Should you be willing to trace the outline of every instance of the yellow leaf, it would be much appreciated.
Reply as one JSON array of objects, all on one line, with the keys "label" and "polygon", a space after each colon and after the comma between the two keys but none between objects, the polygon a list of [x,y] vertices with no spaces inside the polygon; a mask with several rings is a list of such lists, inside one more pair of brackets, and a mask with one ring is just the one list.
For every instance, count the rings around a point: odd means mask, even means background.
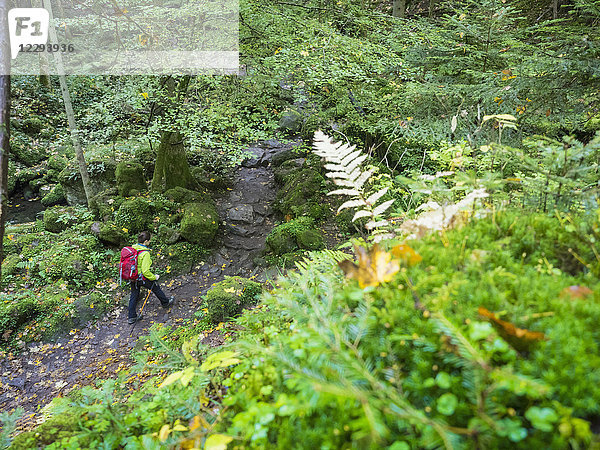
[{"label": "yellow leaf", "polygon": [[144,92],[140,94],[145,98],[143,99],[148,99],[148,93]]},{"label": "yellow leaf", "polygon": [[403,245],[398,245],[394,247],[391,251],[392,255],[399,259],[403,260],[408,266],[414,265],[421,261],[422,261],[422,257],[413,249],[410,246],[402,244]]},{"label": "yellow leaf", "polygon": [[[235,288],[231,287],[232,288],[226,288],[225,287],[224,292],[230,293],[234,293],[235,292]],[[224,265],[225,267],[225,264]]]},{"label": "yellow leaf", "polygon": [[236,357],[237,353],[230,351],[224,351],[222,352],[214,353],[207,358],[200,368],[203,371],[207,371],[211,370],[215,368],[222,368],[237,364],[241,361]]},{"label": "yellow leaf", "polygon": [[204,417],[202,416],[196,415],[192,420],[190,426],[190,431],[194,431],[199,428],[202,427],[206,429],[210,427],[210,426]]},{"label": "yellow leaf", "polygon": [[358,259],[358,265],[348,260],[343,261],[339,263],[340,268],[343,270],[348,278],[353,278],[357,280],[361,289],[370,286],[377,286],[382,283],[390,281],[393,277],[400,269],[398,262],[392,259],[392,255],[380,249],[376,243],[370,250],[364,248],[357,245],[354,246]]},{"label": "yellow leaf", "polygon": [[185,372],[181,371],[177,371],[179,372],[175,372],[170,375],[163,381],[159,387],[160,388],[167,386],[175,382],[181,378]]},{"label": "yellow leaf", "polygon": [[171,431],[170,426],[167,424],[166,424],[162,426],[160,431],[159,432],[159,437],[160,441],[164,442],[168,437]]},{"label": "yellow leaf", "polygon": [[233,439],[233,437],[228,436],[220,434],[215,434],[208,437],[205,442],[204,450],[226,450],[227,446]]},{"label": "yellow leaf", "polygon": [[175,424],[172,430],[173,431],[186,431],[189,429],[183,425],[179,424]]}]

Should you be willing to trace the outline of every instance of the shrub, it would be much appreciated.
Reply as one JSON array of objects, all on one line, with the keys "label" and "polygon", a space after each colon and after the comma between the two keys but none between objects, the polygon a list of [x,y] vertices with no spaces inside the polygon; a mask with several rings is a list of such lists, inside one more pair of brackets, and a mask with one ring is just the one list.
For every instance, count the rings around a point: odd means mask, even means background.
[{"label": "shrub", "polygon": [[250,305],[255,301],[257,296],[261,291],[261,286],[260,284],[244,278],[235,276],[236,277],[228,277],[223,281],[217,283],[207,292],[206,297],[209,319],[214,323],[222,322],[241,313],[244,307]]}]

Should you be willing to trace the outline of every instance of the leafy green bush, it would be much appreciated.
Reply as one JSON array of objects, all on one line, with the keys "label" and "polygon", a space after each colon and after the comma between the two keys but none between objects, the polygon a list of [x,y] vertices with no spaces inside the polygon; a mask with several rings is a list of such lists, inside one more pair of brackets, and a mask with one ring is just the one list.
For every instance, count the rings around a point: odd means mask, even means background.
[{"label": "leafy green bush", "polygon": [[213,323],[217,323],[225,321],[241,313],[245,307],[255,302],[256,298],[262,289],[260,284],[244,278],[235,276],[237,277],[228,277],[223,281],[217,283],[207,292],[206,297],[209,318]]}]

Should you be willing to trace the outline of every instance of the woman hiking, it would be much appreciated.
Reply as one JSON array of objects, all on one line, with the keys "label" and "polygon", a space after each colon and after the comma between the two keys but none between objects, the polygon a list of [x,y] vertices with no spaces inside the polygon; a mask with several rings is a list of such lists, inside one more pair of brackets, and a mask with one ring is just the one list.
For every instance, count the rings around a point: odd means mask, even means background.
[{"label": "woman hiking", "polygon": [[152,291],[160,301],[163,308],[168,308],[172,306],[174,302],[174,297],[167,298],[157,282],[159,275],[151,272],[150,269],[152,262],[150,255],[150,250],[148,246],[151,236],[150,232],[146,231],[142,231],[138,236],[138,243],[132,246],[138,253],[137,261],[138,265],[138,270],[141,275],[140,279],[131,282],[131,291],[128,312],[128,323],[133,324],[142,319],[142,314],[137,314],[136,310],[141,288],[142,286]]}]

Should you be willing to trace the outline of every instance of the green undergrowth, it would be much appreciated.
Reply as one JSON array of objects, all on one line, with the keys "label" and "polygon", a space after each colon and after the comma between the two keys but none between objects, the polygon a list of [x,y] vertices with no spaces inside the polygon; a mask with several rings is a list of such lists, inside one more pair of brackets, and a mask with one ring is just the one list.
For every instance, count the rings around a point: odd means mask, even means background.
[{"label": "green undergrowth", "polygon": [[[245,312],[233,322],[210,326],[203,312],[178,328],[158,327],[138,345],[139,365],[126,376],[134,378],[144,373],[155,376],[130,396],[124,376],[94,391],[86,388],[87,403],[70,399],[55,411],[70,412],[80,409],[79,428],[52,448],[71,448],[88,443],[135,448],[198,448],[219,438],[230,443],[228,448],[558,448],[596,448],[598,441],[589,428],[598,415],[600,363],[597,324],[600,317],[597,248],[589,241],[597,232],[598,217],[581,217],[571,227],[564,217],[499,210],[460,229],[435,234],[409,243],[423,258],[413,267],[403,267],[386,283],[361,289],[356,281],[346,278],[336,263],[348,255],[331,251],[315,252],[271,292],[263,295],[263,303]],[[521,329],[545,334],[543,339],[519,339],[492,325],[477,313],[480,306],[496,313],[500,319]],[[214,351],[202,345],[199,341],[218,328],[230,344]],[[104,436],[92,426],[103,422]],[[109,390],[110,394],[103,403],[96,400]]]}]

